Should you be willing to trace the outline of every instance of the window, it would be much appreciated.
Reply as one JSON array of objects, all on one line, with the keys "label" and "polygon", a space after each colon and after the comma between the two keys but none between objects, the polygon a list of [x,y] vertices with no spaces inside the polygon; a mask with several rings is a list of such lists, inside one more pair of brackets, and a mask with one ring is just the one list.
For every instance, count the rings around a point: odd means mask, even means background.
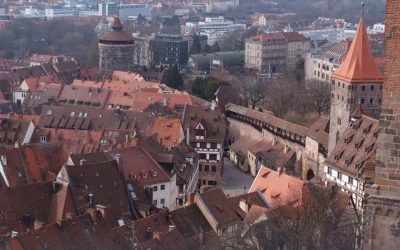
[{"label": "window", "polygon": [[199,165],[199,171],[203,171],[203,166],[201,165]]},{"label": "window", "polygon": [[205,158],[206,160],[206,154],[199,154],[199,158],[204,160]]},{"label": "window", "polygon": [[41,136],[40,137],[40,141],[42,142],[46,142],[47,140],[47,136],[43,135]]},{"label": "window", "polygon": [[374,86],[372,84],[371,86],[371,91],[375,90],[374,89]]},{"label": "window", "polygon": [[209,157],[210,160],[217,160],[217,155],[215,154],[210,154]]},{"label": "window", "polygon": [[161,199],[160,200],[160,204],[164,205],[165,203],[165,199],[163,198]]},{"label": "window", "polygon": [[370,102],[371,105],[373,103],[373,99],[371,97]]},{"label": "window", "polygon": [[212,172],[216,172],[216,166],[214,164],[212,167]]},{"label": "window", "polygon": [[209,165],[205,165],[204,171],[207,172],[209,172]]},{"label": "window", "polygon": [[349,184],[351,184],[352,186],[353,182],[353,178],[351,177],[349,177]]},{"label": "window", "polygon": [[337,124],[340,125],[341,125],[341,118],[337,118]]},{"label": "window", "polygon": [[364,104],[364,100],[365,99],[361,98],[361,104]]},{"label": "window", "polygon": [[160,190],[165,190],[165,185],[161,185],[160,188]]},{"label": "window", "polygon": [[342,173],[340,172],[338,172],[338,177],[337,177],[340,181],[342,178]]},{"label": "window", "polygon": [[153,200],[153,203],[156,207],[157,203],[157,200]]},{"label": "window", "polygon": [[365,86],[362,86],[362,91],[366,90],[365,89]]},{"label": "window", "polygon": [[330,174],[331,175],[332,174],[332,170],[329,166],[327,171],[329,175]]},{"label": "window", "polygon": [[158,190],[158,186],[153,186],[153,192],[156,192]]}]

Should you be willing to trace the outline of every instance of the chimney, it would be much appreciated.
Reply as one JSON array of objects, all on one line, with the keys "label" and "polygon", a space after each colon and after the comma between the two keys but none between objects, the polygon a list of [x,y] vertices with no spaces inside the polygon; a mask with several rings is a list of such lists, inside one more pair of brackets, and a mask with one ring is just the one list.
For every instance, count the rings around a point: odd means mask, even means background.
[{"label": "chimney", "polygon": [[6,166],[7,164],[7,156],[5,155],[1,155],[1,161],[3,166]]},{"label": "chimney", "polygon": [[89,193],[88,195],[89,201],[89,207],[93,207],[93,202],[94,194],[93,193]]},{"label": "chimney", "polygon": [[190,140],[189,134],[190,136],[189,130],[189,126],[186,131],[186,144],[189,145],[190,145],[190,141],[189,138]]},{"label": "chimney", "polygon": [[214,100],[212,100],[211,105],[211,110],[215,110],[216,106],[216,101]]},{"label": "chimney", "polygon": [[153,239],[153,231],[151,227],[148,227],[145,233],[145,238],[146,240],[150,240]]},{"label": "chimney", "polygon": [[129,141],[129,134],[125,134],[125,143],[128,143]]}]

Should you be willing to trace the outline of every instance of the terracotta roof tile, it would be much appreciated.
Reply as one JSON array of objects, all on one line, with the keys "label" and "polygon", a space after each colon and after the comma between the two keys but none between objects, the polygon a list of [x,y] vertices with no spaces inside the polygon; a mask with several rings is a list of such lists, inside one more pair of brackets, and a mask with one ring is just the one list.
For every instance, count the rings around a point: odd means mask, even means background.
[{"label": "terracotta roof tile", "polygon": [[144,149],[140,147],[131,148],[116,150],[111,153],[114,158],[119,154],[121,164],[126,177],[128,180],[126,181],[135,181],[142,185],[148,185],[161,183],[170,182],[170,176]]},{"label": "terracotta roof tile", "polygon": [[261,167],[259,171],[250,188],[249,192],[253,192],[258,191],[262,193],[271,208],[282,205],[288,204],[293,202],[297,202],[302,196],[303,187],[305,184],[305,182],[292,176],[290,176],[285,173],[278,174],[278,172],[265,167]]},{"label": "terracotta roof tile", "polygon": [[350,174],[355,177],[359,175],[363,178],[373,178],[373,174],[371,175],[370,167],[372,167],[366,163],[375,158],[377,139],[379,132],[379,122],[380,121],[362,114],[360,118],[352,117],[349,127],[344,132],[332,151],[327,157],[326,164],[339,170]]},{"label": "terracotta roof tile", "polygon": [[383,81],[383,75],[375,64],[374,59],[372,55],[365,23],[363,17],[361,17],[356,33],[350,48],[343,62],[339,68],[333,73],[333,77],[341,80],[353,83],[378,83]]},{"label": "terracotta roof tile", "polygon": [[59,147],[57,144],[28,144],[5,151],[0,152],[6,161],[6,165],[3,161],[4,178],[5,182],[11,187],[21,185],[29,184],[46,181],[54,180],[58,172],[61,168],[64,160]]},{"label": "terracotta roof tile", "polygon": [[[64,166],[58,177],[59,181],[68,183],[71,187],[72,192],[78,213],[83,214],[92,207],[100,205],[105,207],[106,213],[105,221],[106,220],[112,228],[118,226],[118,219],[123,218],[130,218],[130,208],[127,190],[126,192],[125,182],[119,173],[116,161],[105,162],[81,166]],[[90,201],[89,194],[93,194],[93,203],[91,206]]]}]

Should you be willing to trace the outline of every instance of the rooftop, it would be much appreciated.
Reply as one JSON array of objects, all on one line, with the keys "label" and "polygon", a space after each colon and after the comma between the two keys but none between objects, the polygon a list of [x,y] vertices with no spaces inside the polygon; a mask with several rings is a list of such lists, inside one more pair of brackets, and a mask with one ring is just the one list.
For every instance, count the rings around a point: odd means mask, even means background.
[{"label": "rooftop", "polygon": [[363,17],[361,17],[359,23],[355,36],[346,56],[343,62],[339,68],[334,72],[332,76],[334,78],[352,83],[379,83],[383,82],[383,76],[381,72],[376,65],[372,54],[369,42],[365,23]]}]

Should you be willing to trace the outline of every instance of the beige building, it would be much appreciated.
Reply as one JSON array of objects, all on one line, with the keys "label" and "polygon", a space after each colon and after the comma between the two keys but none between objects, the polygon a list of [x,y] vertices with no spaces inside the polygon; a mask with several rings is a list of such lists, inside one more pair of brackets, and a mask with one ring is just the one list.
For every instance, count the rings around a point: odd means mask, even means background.
[{"label": "beige building", "polygon": [[245,48],[245,66],[248,68],[252,68],[264,73],[284,73],[289,69],[293,69],[300,60],[305,58],[305,55],[311,50],[311,41],[296,32],[281,32],[277,33],[264,33],[250,38],[246,41]]},{"label": "beige building", "polygon": [[336,71],[339,67],[345,56],[350,45],[348,41],[343,41],[336,43],[327,43],[313,50],[306,55],[305,62],[305,77],[306,81],[310,81],[326,83],[331,83],[331,77],[332,73]]}]

